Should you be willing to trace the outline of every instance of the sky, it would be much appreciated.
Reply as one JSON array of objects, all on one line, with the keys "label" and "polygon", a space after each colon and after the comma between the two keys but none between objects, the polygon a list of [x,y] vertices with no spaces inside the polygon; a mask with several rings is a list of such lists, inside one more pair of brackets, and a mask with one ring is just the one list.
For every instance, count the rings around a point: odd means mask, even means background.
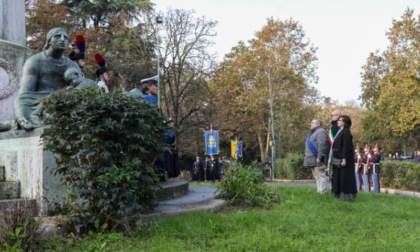
[{"label": "sky", "polygon": [[318,66],[317,74],[320,80],[315,86],[320,92],[322,96],[329,97],[341,104],[351,100],[357,100],[361,93],[361,76],[362,68],[369,54],[378,50],[383,53],[389,44],[386,33],[392,26],[392,20],[399,20],[407,8],[413,9],[415,16],[420,14],[420,0],[257,0],[152,0],[157,10],[165,12],[168,8],[177,9],[194,10],[196,17],[204,16],[209,20],[213,20],[219,22],[215,28],[217,35],[214,39],[216,45],[212,48],[218,55],[218,61],[223,60],[223,56],[241,41],[247,42],[255,37],[255,32],[260,31],[267,22],[267,18],[272,17],[276,20],[284,21],[291,18],[302,26],[307,38],[317,48]]}]

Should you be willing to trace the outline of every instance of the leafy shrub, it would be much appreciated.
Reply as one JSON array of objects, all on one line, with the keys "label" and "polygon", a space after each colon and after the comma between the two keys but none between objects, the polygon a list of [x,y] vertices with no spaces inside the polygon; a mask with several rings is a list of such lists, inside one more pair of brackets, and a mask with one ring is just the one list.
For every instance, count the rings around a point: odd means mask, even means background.
[{"label": "leafy shrub", "polygon": [[263,183],[264,180],[262,172],[256,169],[255,164],[250,166],[242,165],[236,162],[229,163],[229,168],[223,177],[218,187],[220,191],[219,197],[226,199],[228,204],[243,207],[252,207],[271,208],[275,203],[280,202],[280,197],[277,191],[273,188]]},{"label": "leafy shrub", "polygon": [[312,179],[311,170],[308,168],[303,167],[304,154],[300,153],[290,153],[284,158],[280,160],[276,161],[275,170],[275,178],[288,179],[296,180],[303,179]]},{"label": "leafy shrub", "polygon": [[413,190],[420,191],[420,163],[417,163],[405,161],[385,161],[381,163],[381,182],[383,186],[392,188]]},{"label": "leafy shrub", "polygon": [[130,223],[134,223],[138,216],[139,212],[149,211],[153,207],[154,195],[154,189],[158,183],[156,177],[154,163],[163,150],[162,141],[166,129],[163,123],[163,119],[154,106],[146,101],[125,96],[118,93],[105,94],[95,89],[64,91],[51,96],[46,103],[48,116],[45,122],[50,126],[43,134],[46,149],[56,154],[56,166],[54,173],[62,175],[63,182],[67,184],[73,200],[73,207],[69,218],[76,232],[86,232],[90,230],[114,230],[118,228],[128,228]]},{"label": "leafy shrub", "polygon": [[37,245],[41,237],[43,231],[40,227],[40,223],[35,218],[38,211],[36,205],[25,199],[21,202],[13,203],[9,203],[1,213],[0,211],[0,251],[26,251],[33,250]]}]

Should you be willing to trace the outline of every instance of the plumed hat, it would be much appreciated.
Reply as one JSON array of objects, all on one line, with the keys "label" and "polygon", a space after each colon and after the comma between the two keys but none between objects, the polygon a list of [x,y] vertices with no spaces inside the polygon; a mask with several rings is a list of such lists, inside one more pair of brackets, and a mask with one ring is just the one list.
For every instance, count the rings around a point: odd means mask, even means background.
[{"label": "plumed hat", "polygon": [[366,144],[364,148],[367,149],[365,148],[370,149],[371,149],[371,144]]},{"label": "plumed hat", "polygon": [[375,148],[378,150],[382,149],[381,148],[379,144],[377,142],[374,147]]},{"label": "plumed hat", "polygon": [[107,67],[107,63],[104,57],[98,52],[96,52],[94,56],[96,64],[98,65],[98,69],[96,70],[95,75],[98,77],[102,74],[107,72],[108,71]]},{"label": "plumed hat", "polygon": [[78,51],[79,52],[74,51],[74,50],[69,54],[69,58],[74,61],[77,60],[84,59],[85,57],[85,52],[86,44],[84,36],[81,34],[77,34],[75,38],[75,42],[71,45],[73,45],[73,47],[77,47]]}]

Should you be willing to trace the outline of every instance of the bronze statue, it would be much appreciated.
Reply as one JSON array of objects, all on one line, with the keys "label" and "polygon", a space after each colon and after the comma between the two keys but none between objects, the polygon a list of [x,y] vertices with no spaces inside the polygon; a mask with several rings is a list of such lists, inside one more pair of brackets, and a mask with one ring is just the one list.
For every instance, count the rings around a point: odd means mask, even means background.
[{"label": "bronze statue", "polygon": [[[62,28],[53,28],[47,33],[45,45],[43,51],[28,58],[24,64],[22,78],[20,82],[20,86],[14,106],[15,109],[16,121],[21,128],[28,130],[44,126],[43,121],[42,114],[39,108],[41,107],[40,103],[41,99],[47,97],[57,91],[68,87],[75,84],[73,78],[65,78],[65,74],[67,70],[72,69],[70,72],[80,78],[84,78],[77,64],[63,54],[68,44],[68,33]],[[82,79],[77,79],[78,84],[83,83]],[[85,83],[90,81],[86,78]]]}]

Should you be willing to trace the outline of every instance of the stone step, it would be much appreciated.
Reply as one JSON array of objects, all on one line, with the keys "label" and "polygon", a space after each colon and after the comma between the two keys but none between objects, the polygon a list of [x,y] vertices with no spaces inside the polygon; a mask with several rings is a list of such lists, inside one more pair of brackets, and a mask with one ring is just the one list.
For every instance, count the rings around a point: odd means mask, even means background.
[{"label": "stone step", "polygon": [[158,201],[173,199],[184,196],[188,193],[188,182],[189,181],[176,178],[169,178],[156,193],[156,197]]},{"label": "stone step", "polygon": [[0,166],[0,182],[4,182],[5,180],[5,166]]},{"label": "stone step", "polygon": [[20,182],[0,182],[0,200],[20,198]]},{"label": "stone step", "polygon": [[30,209],[31,213],[33,213],[35,217],[38,214],[36,200],[34,199],[7,199],[3,200],[0,200],[0,213],[5,213],[7,209],[9,211],[13,211],[19,208],[20,207],[22,207],[26,209]]}]

